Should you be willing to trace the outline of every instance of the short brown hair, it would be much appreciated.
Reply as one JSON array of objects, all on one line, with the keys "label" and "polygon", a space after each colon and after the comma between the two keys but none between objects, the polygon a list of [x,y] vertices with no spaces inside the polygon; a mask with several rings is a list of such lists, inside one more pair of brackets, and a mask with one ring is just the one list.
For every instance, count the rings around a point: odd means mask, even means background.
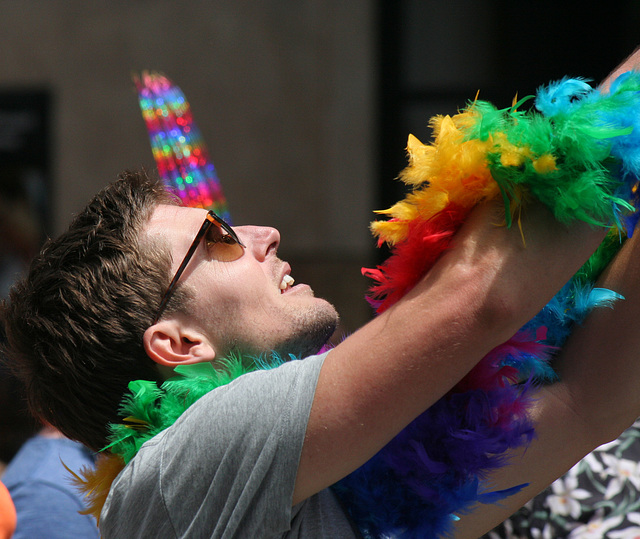
[{"label": "short brown hair", "polygon": [[142,336],[151,324],[162,295],[170,279],[169,270],[171,263],[168,249],[139,242],[140,233],[158,203],[173,203],[161,181],[149,178],[145,172],[125,172],[118,180],[96,195],[59,238],[47,242],[33,261],[27,275],[14,286],[7,301],[0,311],[7,337],[5,352],[8,365],[26,385],[29,405],[35,416],[59,429],[67,436],[97,451],[106,445],[109,423],[117,421],[119,404],[129,382],[136,379],[161,380],[158,369],[145,353]]}]

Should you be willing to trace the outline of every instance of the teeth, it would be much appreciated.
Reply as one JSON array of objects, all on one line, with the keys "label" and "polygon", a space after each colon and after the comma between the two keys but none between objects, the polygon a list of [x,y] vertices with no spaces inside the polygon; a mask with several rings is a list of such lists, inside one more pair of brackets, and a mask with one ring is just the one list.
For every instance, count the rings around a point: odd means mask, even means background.
[{"label": "teeth", "polygon": [[289,275],[285,275],[282,280],[279,286],[280,290],[284,290],[288,287],[294,284],[295,280]]}]

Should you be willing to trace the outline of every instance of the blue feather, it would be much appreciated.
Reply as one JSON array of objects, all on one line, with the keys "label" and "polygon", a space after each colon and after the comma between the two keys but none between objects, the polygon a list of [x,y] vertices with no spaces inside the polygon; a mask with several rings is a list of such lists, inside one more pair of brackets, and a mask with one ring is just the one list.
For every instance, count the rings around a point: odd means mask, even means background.
[{"label": "blue feather", "polygon": [[545,87],[539,88],[535,101],[535,107],[546,116],[551,117],[563,112],[568,112],[572,103],[575,99],[583,96],[592,90],[587,79],[581,78],[570,78],[566,77],[558,81],[552,83]]}]

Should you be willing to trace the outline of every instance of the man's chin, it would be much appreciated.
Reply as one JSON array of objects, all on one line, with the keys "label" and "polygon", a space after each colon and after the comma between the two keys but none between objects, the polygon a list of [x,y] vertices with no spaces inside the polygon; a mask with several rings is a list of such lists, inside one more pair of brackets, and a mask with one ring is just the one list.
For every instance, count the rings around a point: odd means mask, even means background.
[{"label": "man's chin", "polygon": [[221,347],[223,357],[232,352],[244,357],[261,357],[275,352],[287,361],[291,355],[300,358],[318,353],[327,343],[335,331],[339,320],[337,312],[333,306],[324,300],[320,300],[311,308],[297,310],[283,325],[281,331],[273,331],[268,339],[261,339],[260,336],[247,331],[243,332],[243,338],[237,338],[227,343]]},{"label": "man's chin", "polygon": [[298,329],[287,339],[279,344],[276,348],[276,352],[284,356],[291,355],[301,358],[311,355],[317,354],[328,342],[336,330],[339,320],[338,314],[333,306],[326,301],[322,308],[313,313],[315,315],[306,317],[298,325]]}]

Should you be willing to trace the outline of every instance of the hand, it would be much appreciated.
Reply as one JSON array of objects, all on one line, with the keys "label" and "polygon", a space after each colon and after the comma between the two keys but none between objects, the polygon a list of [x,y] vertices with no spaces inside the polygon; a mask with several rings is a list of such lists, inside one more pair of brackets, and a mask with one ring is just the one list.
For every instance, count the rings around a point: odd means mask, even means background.
[{"label": "hand", "polygon": [[511,323],[504,329],[501,342],[508,339],[526,322],[534,316],[573,275],[595,250],[606,235],[606,230],[579,223],[568,227],[557,222],[550,212],[540,203],[533,201],[523,209],[520,223],[514,223],[510,230],[500,223],[504,222],[503,205],[496,200],[481,205],[474,209],[454,240],[454,246],[431,271],[449,273],[454,266],[462,266],[475,275],[478,285],[487,291],[489,306],[486,311],[489,316],[488,320],[496,331],[495,320],[503,320]]}]

